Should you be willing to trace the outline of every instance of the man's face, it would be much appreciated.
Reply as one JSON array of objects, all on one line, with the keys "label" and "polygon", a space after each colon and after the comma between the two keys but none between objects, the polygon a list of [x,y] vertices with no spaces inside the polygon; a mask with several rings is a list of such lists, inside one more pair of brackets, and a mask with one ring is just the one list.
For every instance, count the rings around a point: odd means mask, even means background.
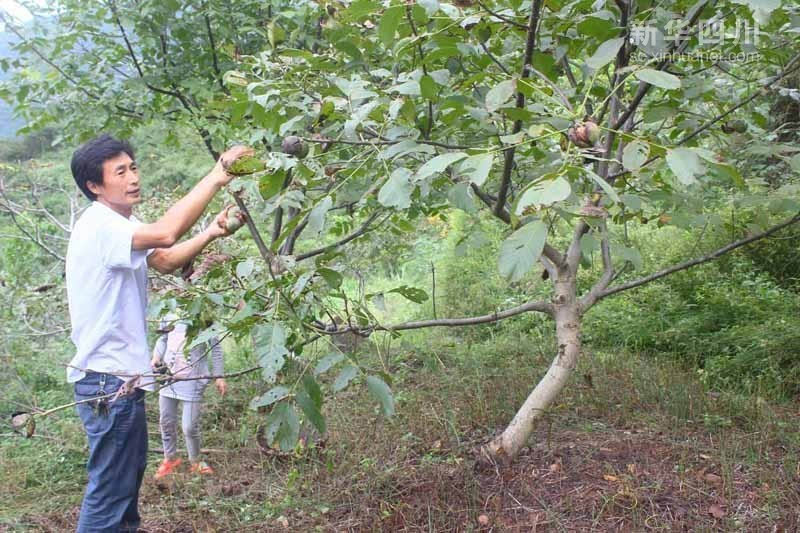
[{"label": "man's face", "polygon": [[102,168],[103,182],[101,186],[91,182],[86,182],[89,189],[97,195],[97,201],[107,206],[126,217],[131,215],[133,206],[141,201],[138,170],[137,164],[125,152],[105,161]]}]

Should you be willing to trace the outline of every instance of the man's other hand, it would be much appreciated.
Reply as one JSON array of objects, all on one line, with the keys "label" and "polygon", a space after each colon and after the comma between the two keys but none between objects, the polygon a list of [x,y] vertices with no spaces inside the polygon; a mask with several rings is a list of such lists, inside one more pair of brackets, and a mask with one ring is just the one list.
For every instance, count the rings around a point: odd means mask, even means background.
[{"label": "man's other hand", "polygon": [[206,232],[213,238],[216,238],[230,235],[236,231],[244,224],[245,220],[244,214],[232,205],[229,205],[215,217],[214,221],[206,228]]}]

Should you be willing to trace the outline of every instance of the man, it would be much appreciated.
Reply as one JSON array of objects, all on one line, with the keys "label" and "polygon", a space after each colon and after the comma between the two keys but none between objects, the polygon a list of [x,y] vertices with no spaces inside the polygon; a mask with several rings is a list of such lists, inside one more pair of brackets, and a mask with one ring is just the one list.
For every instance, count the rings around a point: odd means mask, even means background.
[{"label": "man", "polygon": [[[146,321],[146,287],[148,266],[167,274],[190,262],[210,241],[227,234],[225,212],[218,215],[212,224],[199,234],[180,243],[176,243],[196,222],[216,193],[234,178],[225,171],[238,157],[253,153],[248,147],[235,147],[224,153],[208,175],[198,182],[190,192],[176,203],[155,223],[145,225],[132,216],[132,207],[141,201],[138,170],[131,145],[105,134],[88,142],[75,151],[71,164],[72,174],[79,188],[93,202],[76,223],[70,238],[66,260],[66,280],[73,339],[77,350],[67,369],[68,382],[75,383],[75,400],[95,400],[79,404],[77,408],[89,440],[88,481],[77,528],[79,533],[136,531],[139,525],[138,494],[146,465],[147,437],[143,389],[152,390],[151,379],[139,376],[151,373]],[[103,398],[117,390],[119,395]]]}]

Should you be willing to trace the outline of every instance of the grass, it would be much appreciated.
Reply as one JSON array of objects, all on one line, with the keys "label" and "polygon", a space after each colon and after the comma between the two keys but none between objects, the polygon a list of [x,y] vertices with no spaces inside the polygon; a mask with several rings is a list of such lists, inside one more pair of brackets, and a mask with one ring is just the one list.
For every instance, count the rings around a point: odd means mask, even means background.
[{"label": "grass", "polygon": [[[756,396],[710,392],[697,376],[674,362],[641,358],[629,353],[594,352],[588,347],[570,386],[537,427],[530,444],[510,468],[489,468],[476,462],[475,450],[508,420],[549,363],[547,346],[527,346],[524,335],[505,334],[479,343],[465,344],[441,331],[436,334],[416,333],[394,341],[383,357],[396,377],[397,416],[385,420],[362,386],[350,387],[326,404],[330,432],[324,441],[285,457],[261,452],[255,432],[264,415],[247,409],[248,400],[260,389],[255,379],[238,380],[225,400],[208,391],[208,410],[203,419],[208,458],[219,474],[213,479],[198,479],[184,473],[159,486],[151,477],[160,457],[152,453],[142,493],[142,510],[147,531],[294,530],[485,531],[662,530],[722,531],[795,530],[799,527],[800,437],[796,406],[772,404]],[[85,441],[75,416],[70,413],[41,424],[41,438],[3,438],[0,442],[0,527],[16,531],[62,531],[73,527],[84,483]],[[149,420],[152,446],[158,448],[155,404],[150,400]]]}]

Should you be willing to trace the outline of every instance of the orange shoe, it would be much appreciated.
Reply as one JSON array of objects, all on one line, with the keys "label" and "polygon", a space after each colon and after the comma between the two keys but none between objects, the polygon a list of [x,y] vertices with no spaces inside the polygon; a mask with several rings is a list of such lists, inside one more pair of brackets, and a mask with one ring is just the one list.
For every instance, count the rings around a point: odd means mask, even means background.
[{"label": "orange shoe", "polygon": [[172,460],[165,459],[158,468],[154,476],[155,479],[160,479],[166,476],[174,473],[177,468],[182,462],[181,458],[177,458]]},{"label": "orange shoe", "polygon": [[190,468],[190,472],[194,474],[209,475],[214,475],[214,470],[204,461],[200,461],[192,464]]}]

